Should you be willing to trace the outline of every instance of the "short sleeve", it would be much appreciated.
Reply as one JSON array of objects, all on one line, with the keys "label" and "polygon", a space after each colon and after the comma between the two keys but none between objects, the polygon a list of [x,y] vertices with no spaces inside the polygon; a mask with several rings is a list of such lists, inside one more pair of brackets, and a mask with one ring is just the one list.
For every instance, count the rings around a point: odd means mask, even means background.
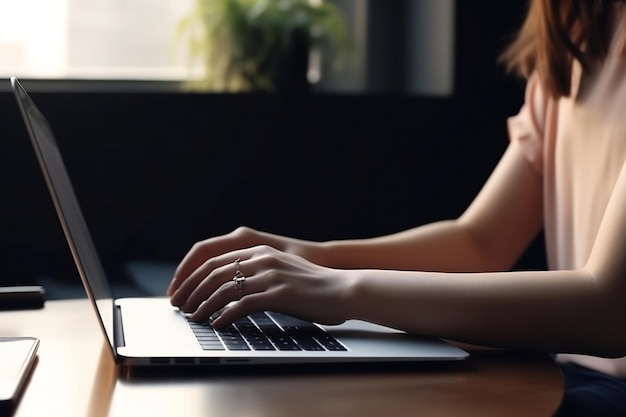
[{"label": "short sleeve", "polygon": [[545,131],[546,119],[548,104],[547,98],[542,89],[537,75],[533,74],[529,79],[526,86],[524,103],[517,115],[510,117],[507,121],[510,142],[517,142],[532,165],[539,173],[543,173],[543,143]]}]

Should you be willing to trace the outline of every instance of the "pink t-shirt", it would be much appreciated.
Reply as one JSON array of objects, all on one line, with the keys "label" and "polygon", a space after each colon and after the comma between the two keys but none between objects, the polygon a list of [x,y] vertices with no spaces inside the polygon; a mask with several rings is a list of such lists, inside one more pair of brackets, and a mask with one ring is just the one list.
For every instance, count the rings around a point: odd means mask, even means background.
[{"label": "pink t-shirt", "polygon": [[[579,269],[585,265],[590,254],[602,219],[616,182],[626,159],[626,54],[622,53],[621,30],[617,30],[606,62],[592,74],[581,78],[581,66],[576,62],[573,71],[572,95],[554,100],[545,94],[536,75],[531,76],[527,84],[525,102],[518,114],[508,120],[510,139],[519,143],[528,159],[543,178],[544,214],[544,229],[549,269],[568,270]],[[615,360],[585,357],[576,355],[563,355],[562,359],[574,360],[585,365],[611,373],[626,376],[626,358]]]}]

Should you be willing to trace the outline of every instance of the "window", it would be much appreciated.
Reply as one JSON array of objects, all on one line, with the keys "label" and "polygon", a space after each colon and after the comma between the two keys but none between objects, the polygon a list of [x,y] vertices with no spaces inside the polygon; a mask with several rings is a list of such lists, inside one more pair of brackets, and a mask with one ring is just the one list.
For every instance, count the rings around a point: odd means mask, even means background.
[{"label": "window", "polygon": [[173,54],[172,44],[174,32],[179,19],[192,8],[193,0],[0,0],[0,76],[5,77],[16,75],[23,78],[176,80],[189,76],[190,72],[186,58],[181,55],[185,48],[179,46]]},{"label": "window", "polygon": [[[0,77],[5,78],[14,75],[24,78],[77,80],[178,81],[198,77],[203,73],[200,64],[190,67],[184,43],[174,46],[173,39],[178,22],[194,6],[195,0],[0,0]],[[453,90],[454,26],[455,0],[326,0],[335,2],[346,18],[348,30],[354,41],[356,51],[354,58],[339,72],[333,72],[328,64],[315,51],[311,54],[309,79],[317,83],[316,89],[324,91],[365,92],[387,91],[437,95],[449,95]],[[309,0],[315,3],[323,0]]]},{"label": "window", "polygon": [[347,68],[337,75],[327,70],[321,86],[335,90],[421,94],[445,96],[453,93],[454,76],[455,0],[396,0],[390,1],[368,0],[334,0],[348,18],[348,25],[357,46],[356,65]]}]

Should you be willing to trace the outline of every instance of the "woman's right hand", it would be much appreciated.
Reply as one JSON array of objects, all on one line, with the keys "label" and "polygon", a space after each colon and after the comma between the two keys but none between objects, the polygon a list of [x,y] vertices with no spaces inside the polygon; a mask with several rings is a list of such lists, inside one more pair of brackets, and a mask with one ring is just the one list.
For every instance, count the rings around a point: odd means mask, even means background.
[{"label": "woman's right hand", "polygon": [[321,252],[321,247],[319,243],[291,238],[258,231],[247,227],[239,227],[231,233],[197,242],[185,256],[176,269],[174,276],[167,290],[166,295],[171,296],[189,276],[208,260],[232,251],[263,245],[269,246],[281,251],[302,257],[314,263],[323,264],[323,258]]}]

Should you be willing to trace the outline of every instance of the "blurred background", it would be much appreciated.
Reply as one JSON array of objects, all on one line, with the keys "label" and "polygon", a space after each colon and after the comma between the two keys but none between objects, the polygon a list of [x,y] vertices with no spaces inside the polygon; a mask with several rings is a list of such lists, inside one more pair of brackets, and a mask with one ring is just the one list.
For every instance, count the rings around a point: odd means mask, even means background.
[{"label": "blurred background", "polygon": [[[0,260],[4,265],[0,285],[44,284],[50,299],[85,296],[10,89],[9,76],[17,75],[51,124],[116,295],[161,295],[176,265],[194,242],[244,225],[301,238],[319,240],[375,236],[459,215],[477,192],[507,145],[506,118],[516,113],[523,99],[523,81],[505,73],[496,60],[523,20],[527,0],[324,0],[0,0],[0,202]],[[545,267],[540,236],[516,267],[530,269]]]}]

